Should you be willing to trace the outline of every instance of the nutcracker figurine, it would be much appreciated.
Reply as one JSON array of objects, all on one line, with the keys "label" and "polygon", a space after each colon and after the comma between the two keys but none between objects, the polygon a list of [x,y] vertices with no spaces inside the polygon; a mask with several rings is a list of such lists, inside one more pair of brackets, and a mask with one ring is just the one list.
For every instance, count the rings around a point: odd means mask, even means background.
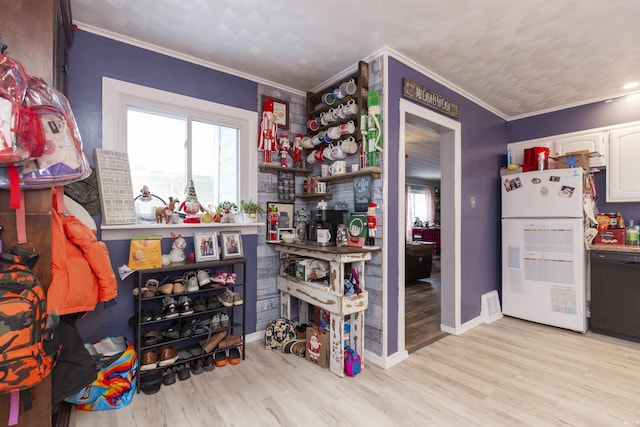
[{"label": "nutcracker figurine", "polygon": [[371,203],[368,205],[367,216],[367,224],[368,228],[367,235],[365,241],[365,246],[375,246],[375,235],[377,230],[376,209],[377,205],[375,203]]},{"label": "nutcracker figurine", "polygon": [[303,168],[302,155],[302,147],[301,143],[302,135],[298,133],[294,139],[293,150],[292,149],[293,164],[294,168]]},{"label": "nutcracker figurine", "polygon": [[277,235],[279,215],[277,207],[274,203],[268,207],[267,217],[269,225],[269,241],[277,241]]},{"label": "nutcracker figurine", "polygon": [[274,112],[273,114],[274,105],[272,99],[266,99],[265,102],[260,127],[258,143],[258,150],[264,152],[264,163],[272,163],[271,153],[276,150],[277,140],[276,142],[277,134],[277,125],[274,119]]},{"label": "nutcracker figurine", "polygon": [[280,145],[280,149],[281,165],[283,167],[288,167],[287,159],[290,149],[291,145],[290,141],[288,137],[288,131],[283,131],[279,141]]}]

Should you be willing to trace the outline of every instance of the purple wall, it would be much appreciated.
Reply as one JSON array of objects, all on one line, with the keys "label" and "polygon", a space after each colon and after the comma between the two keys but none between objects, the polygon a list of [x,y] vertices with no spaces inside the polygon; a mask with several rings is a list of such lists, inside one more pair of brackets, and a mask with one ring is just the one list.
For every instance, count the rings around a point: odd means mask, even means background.
[{"label": "purple wall", "polygon": [[[249,110],[257,112],[257,83],[224,73],[82,31],[77,31],[69,55],[69,83],[68,96],[83,139],[83,149],[93,165],[93,150],[102,146],[101,134],[102,126],[102,76],[108,77]],[[77,322],[84,341],[95,341],[108,335],[115,336],[121,335],[132,339],[133,332],[126,322],[134,312],[134,300],[130,293],[135,286],[135,277],[131,276],[123,281],[118,279],[119,290],[117,298],[111,302],[102,304]],[[256,318],[256,289],[257,235],[244,235],[243,248],[247,262],[247,286],[245,298],[247,333],[255,332]],[[107,241],[114,272],[119,266],[128,263],[129,241]],[[163,239],[163,253],[169,253],[171,243],[170,239]],[[96,217],[96,222],[100,225],[101,219]]]},{"label": "purple wall", "polygon": [[[613,99],[611,103],[599,102],[527,118],[512,121],[507,124],[509,142],[513,142],[596,128],[631,122],[640,121],[640,94],[636,94]],[[595,183],[598,196],[597,207],[600,212],[620,212],[625,219],[640,220],[640,203],[606,203],[606,168],[595,174]]]},{"label": "purple wall", "polygon": [[[461,317],[463,323],[479,316],[481,307],[481,295],[492,290],[499,290],[501,282],[500,239],[500,213],[499,170],[504,160],[505,145],[507,140],[505,121],[492,113],[393,58],[389,58],[388,80],[389,84],[388,121],[388,147],[389,183],[390,188],[397,188],[399,141],[399,101],[402,97],[402,79],[407,78],[436,92],[459,104],[459,120],[462,126],[462,161],[461,206],[462,232]],[[398,277],[399,263],[405,258],[396,253],[396,244],[390,244],[386,254],[388,265],[389,288],[388,293],[389,344],[388,355],[397,352],[398,282],[392,278]],[[391,209],[385,224],[395,224],[404,219],[398,218],[396,209]],[[390,243],[405,238],[398,234],[395,227],[388,227]],[[390,206],[397,206],[399,196],[393,191],[389,191],[389,199],[384,202]],[[471,196],[477,196],[477,207],[471,210],[469,201]]]}]

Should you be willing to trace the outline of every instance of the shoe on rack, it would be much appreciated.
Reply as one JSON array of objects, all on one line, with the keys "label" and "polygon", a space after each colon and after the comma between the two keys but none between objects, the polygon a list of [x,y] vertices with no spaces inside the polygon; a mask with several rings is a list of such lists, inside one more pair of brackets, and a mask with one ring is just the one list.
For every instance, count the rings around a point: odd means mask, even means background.
[{"label": "shoe on rack", "polygon": [[157,368],[158,363],[158,356],[156,350],[148,349],[150,350],[145,350],[142,356],[141,362],[141,366],[140,371],[144,371],[151,370]]},{"label": "shoe on rack", "polygon": [[169,340],[175,340],[180,338],[180,327],[178,323],[174,322],[173,324],[164,328],[160,331],[160,335],[166,339]]},{"label": "shoe on rack", "polygon": [[242,336],[238,335],[229,335],[222,340],[221,340],[218,346],[219,349],[225,349],[236,346],[242,344]]},{"label": "shoe on rack", "polygon": [[194,304],[194,311],[195,313],[202,312],[207,310],[206,301],[204,297],[200,296],[195,299]]},{"label": "shoe on rack", "polygon": [[233,305],[242,305],[243,303],[243,299],[241,295],[239,293],[235,292],[233,294]]},{"label": "shoe on rack", "polygon": [[228,355],[228,360],[230,364],[239,364],[241,361],[241,348],[237,347],[233,347],[235,348],[230,348],[227,353]]},{"label": "shoe on rack", "polygon": [[205,353],[210,353],[217,347],[219,343],[226,335],[226,331],[221,331],[211,335],[208,339],[200,340],[199,343]]},{"label": "shoe on rack", "polygon": [[228,274],[225,280],[225,285],[230,286],[236,285],[235,284],[237,275],[235,274],[237,273],[232,273]]},{"label": "shoe on rack", "polygon": [[223,306],[215,295],[214,295],[207,297],[206,304],[206,309],[207,311],[222,308]]},{"label": "shoe on rack", "polygon": [[186,291],[189,292],[194,292],[199,290],[200,288],[198,284],[198,279],[196,275],[197,274],[192,271],[190,271],[185,274],[184,278],[186,282]]},{"label": "shoe on rack", "polygon": [[228,274],[225,272],[218,272],[212,279],[212,280],[216,285],[223,286],[225,285],[227,276]]},{"label": "shoe on rack", "polygon": [[182,279],[178,279],[174,282],[173,287],[173,293],[176,294],[182,294],[187,292],[186,284],[185,286],[186,281]]},{"label": "shoe on rack", "polygon": [[196,275],[200,288],[204,288],[205,287],[211,283],[211,278],[209,274],[208,270],[197,270]]},{"label": "shoe on rack", "polygon": [[192,301],[189,296],[183,295],[179,297],[178,302],[178,311],[180,316],[188,315],[193,314],[194,310],[193,306]]},{"label": "shoe on rack", "polygon": [[164,367],[172,365],[177,361],[178,357],[176,350],[171,346],[163,346],[160,351],[160,360],[158,364],[160,367]]},{"label": "shoe on rack", "polygon": [[139,373],[139,379],[138,377],[140,391],[146,394],[153,394],[158,392],[162,386],[163,374],[162,370],[153,370],[149,371],[143,371]]},{"label": "shoe on rack", "polygon": [[160,331],[158,330],[153,330],[146,332],[143,336],[143,345],[145,346],[149,346],[154,345],[159,343],[161,339]]},{"label": "shoe on rack", "polygon": [[204,370],[204,364],[202,358],[194,359],[194,360],[189,361],[189,365],[191,370],[191,374],[198,375],[205,371]]},{"label": "shoe on rack", "polygon": [[[152,278],[147,280],[145,285],[150,293],[150,297],[156,296],[158,291],[159,285],[158,279],[154,279]],[[143,295],[143,297],[147,298],[147,296]]]},{"label": "shoe on rack", "polygon": [[194,335],[200,335],[209,333],[211,328],[211,319],[207,318],[201,320],[197,323],[193,332]]},{"label": "shoe on rack", "polygon": [[194,332],[197,326],[197,319],[193,319],[189,322],[185,322],[181,324],[180,329],[180,338],[187,338],[191,336]]},{"label": "shoe on rack", "polygon": [[230,307],[234,305],[234,292],[229,288],[227,288],[224,292],[217,297],[219,302],[226,307]]},{"label": "shoe on rack", "polygon": [[215,369],[215,365],[213,357],[213,355],[209,354],[207,354],[207,355],[203,357],[203,366],[205,371],[211,371]]},{"label": "shoe on rack", "polygon": [[165,369],[162,374],[162,384],[165,385],[170,385],[175,383],[176,381],[176,374],[175,369],[174,367],[170,367],[166,369]]},{"label": "shoe on rack", "polygon": [[167,296],[162,299],[163,307],[162,312],[164,319],[174,318],[180,315],[178,309],[175,299],[173,297]]},{"label": "shoe on rack", "polygon": [[215,314],[211,320],[210,327],[214,330],[220,329],[222,327],[221,322],[221,318],[220,314]]},{"label": "shoe on rack", "polygon": [[223,366],[227,364],[227,355],[226,350],[220,349],[215,352],[214,357],[214,363],[216,367],[219,367]]},{"label": "shoe on rack", "polygon": [[176,370],[177,376],[180,381],[182,381],[190,378],[191,375],[190,370],[189,364],[190,363],[186,362],[176,366]]},{"label": "shoe on rack", "polygon": [[230,322],[229,315],[225,313],[221,313],[220,316],[220,325],[222,328],[226,328],[230,327]]},{"label": "shoe on rack", "polygon": [[171,295],[173,292],[173,287],[174,287],[173,283],[164,283],[158,287],[158,292],[161,294],[167,295]]}]

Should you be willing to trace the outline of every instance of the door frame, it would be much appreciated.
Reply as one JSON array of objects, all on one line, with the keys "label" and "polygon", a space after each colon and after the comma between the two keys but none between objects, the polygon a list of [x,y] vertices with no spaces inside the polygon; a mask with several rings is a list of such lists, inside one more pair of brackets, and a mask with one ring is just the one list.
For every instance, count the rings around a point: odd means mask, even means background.
[{"label": "door frame", "polygon": [[399,102],[400,116],[399,124],[398,207],[398,237],[397,248],[399,269],[398,322],[398,351],[405,353],[405,264],[404,260],[405,248],[405,160],[405,126],[407,114],[412,114],[433,123],[440,132],[442,174],[441,179],[441,288],[442,295],[441,306],[441,330],[450,333],[455,334],[461,323],[461,123],[401,98]]}]

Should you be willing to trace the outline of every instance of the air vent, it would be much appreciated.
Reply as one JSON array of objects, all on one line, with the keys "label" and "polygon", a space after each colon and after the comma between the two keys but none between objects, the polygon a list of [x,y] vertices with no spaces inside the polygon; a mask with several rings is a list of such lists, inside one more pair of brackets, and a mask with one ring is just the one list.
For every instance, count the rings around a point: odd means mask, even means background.
[{"label": "air vent", "polygon": [[496,290],[482,295],[481,316],[482,320],[486,323],[491,323],[503,317],[501,310],[499,296]]}]

